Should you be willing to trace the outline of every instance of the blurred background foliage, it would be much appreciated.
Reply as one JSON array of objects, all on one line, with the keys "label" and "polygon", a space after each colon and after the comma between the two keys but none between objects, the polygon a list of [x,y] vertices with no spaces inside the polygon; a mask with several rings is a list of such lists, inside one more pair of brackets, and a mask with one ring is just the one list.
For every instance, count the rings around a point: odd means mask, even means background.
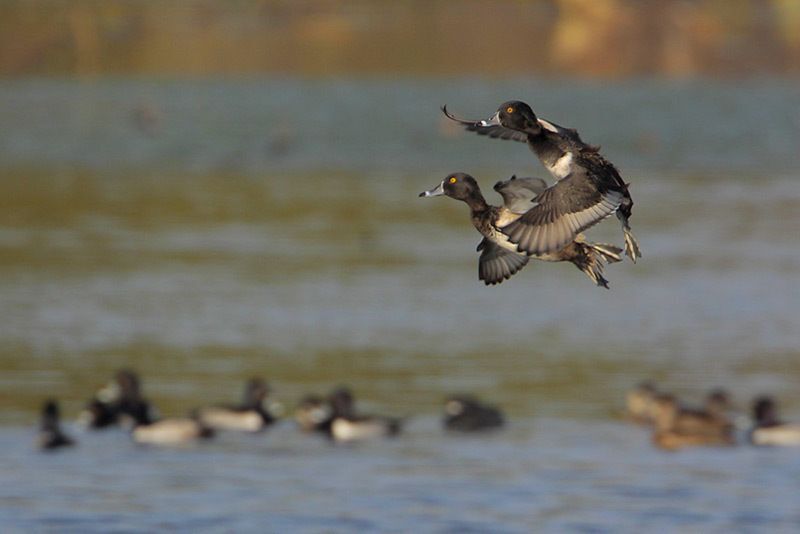
[{"label": "blurred background foliage", "polygon": [[184,0],[170,3],[153,0],[104,0],[50,1],[6,0],[0,4],[0,76],[51,75],[95,76],[100,75],[194,76],[278,73],[313,76],[344,75],[516,75],[523,74],[616,77],[658,75],[680,77],[699,75],[742,76],[762,74],[793,75],[800,73],[800,3],[795,0],[540,0],[536,1],[458,0],[343,1],[339,0]]}]

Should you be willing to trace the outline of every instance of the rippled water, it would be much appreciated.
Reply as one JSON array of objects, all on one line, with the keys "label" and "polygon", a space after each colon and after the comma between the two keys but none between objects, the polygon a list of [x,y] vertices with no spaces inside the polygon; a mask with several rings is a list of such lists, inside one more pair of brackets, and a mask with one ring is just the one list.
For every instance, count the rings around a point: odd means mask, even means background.
[{"label": "rippled water", "polygon": [[[647,433],[618,421],[624,391],[642,378],[653,378],[692,401],[719,384],[730,389],[742,411],[753,394],[772,392],[788,417],[800,418],[799,250],[800,91],[791,83],[746,84],[641,82],[618,85],[517,81],[136,81],[71,82],[31,80],[0,82],[0,362],[2,521],[13,530],[96,531],[141,529],[319,531],[341,530],[526,531],[532,530],[795,530],[800,527],[796,496],[800,458],[795,452],[741,448],[666,454],[651,449]],[[417,194],[454,170],[468,170],[488,186],[512,173],[545,174],[524,146],[459,134],[440,121],[436,107],[444,103],[463,116],[482,116],[508,97],[526,98],[544,118],[579,128],[623,170],[637,202],[633,222],[646,257],[607,268],[612,291],[597,289],[571,265],[533,264],[498,288],[477,283],[477,235],[468,223],[465,206],[449,199],[418,199]],[[117,367],[138,368],[147,394],[166,415],[182,413],[202,402],[234,400],[245,377],[258,373],[272,380],[276,396],[290,406],[303,394],[347,382],[370,410],[411,416],[407,433],[395,441],[342,449],[298,434],[289,422],[260,437],[226,437],[195,450],[157,451],[136,448],[121,434],[83,435],[76,450],[47,456],[31,450],[36,412],[44,396],[57,395],[70,418]],[[459,439],[441,434],[436,418],[444,395],[470,390],[506,408],[512,424],[508,431],[486,438]],[[590,233],[597,240],[621,240],[616,222],[609,221]]]},{"label": "rippled water", "polygon": [[276,428],[265,436],[226,436],[194,450],[144,450],[131,445],[123,435],[107,434],[85,436],[80,450],[43,456],[29,449],[30,436],[20,431],[5,431],[0,439],[6,452],[0,462],[6,482],[0,490],[5,505],[0,515],[6,525],[24,531],[38,530],[96,532],[140,530],[281,531],[327,532],[338,531],[526,532],[535,531],[750,531],[792,532],[800,525],[796,491],[800,462],[796,451],[742,447],[728,450],[695,450],[674,455],[651,449],[642,431],[616,422],[581,422],[544,418],[517,420],[507,432],[483,438],[443,437],[432,417],[416,419],[406,434],[397,440],[354,447],[335,447],[307,436],[298,436],[289,425]]}]

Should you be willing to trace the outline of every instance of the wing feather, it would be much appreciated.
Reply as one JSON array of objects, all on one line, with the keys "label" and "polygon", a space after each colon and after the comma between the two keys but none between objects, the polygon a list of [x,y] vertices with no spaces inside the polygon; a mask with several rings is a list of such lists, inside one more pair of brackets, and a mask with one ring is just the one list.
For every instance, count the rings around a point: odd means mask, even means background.
[{"label": "wing feather", "polygon": [[484,238],[477,248],[482,251],[479,260],[479,279],[487,285],[494,285],[500,283],[509,278],[518,272],[530,261],[528,256],[505,249],[486,238]]},{"label": "wing feather", "polygon": [[504,140],[511,140],[521,142],[527,142],[527,133],[509,129],[499,125],[484,125],[482,121],[459,119],[448,112],[446,106],[442,106],[441,110],[447,118],[465,127],[466,131],[471,131],[481,135]]},{"label": "wing feather", "polygon": [[585,172],[574,172],[551,187],[534,199],[537,204],[518,219],[502,228],[502,232],[507,235],[510,241],[518,246],[518,251],[533,255],[540,255],[558,251],[577,237],[577,235],[615,212],[623,200],[623,193],[616,190],[610,190],[592,181],[588,174]]}]

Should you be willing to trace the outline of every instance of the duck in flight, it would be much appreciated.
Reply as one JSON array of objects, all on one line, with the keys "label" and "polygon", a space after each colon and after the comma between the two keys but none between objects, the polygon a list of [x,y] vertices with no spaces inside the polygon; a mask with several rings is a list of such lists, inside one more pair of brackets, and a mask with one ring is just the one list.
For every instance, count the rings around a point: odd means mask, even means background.
[{"label": "duck in flight", "polygon": [[[538,206],[535,201],[546,191],[546,183],[538,178],[513,178],[496,183],[494,188],[504,198],[504,205],[500,207],[487,204],[475,179],[466,173],[455,173],[448,175],[438,186],[419,194],[420,198],[444,195],[464,202],[469,206],[473,225],[484,236],[477,249],[481,254],[479,260],[479,278],[487,285],[498,284],[520,271],[528,263],[530,255],[517,250],[517,245],[511,242],[501,229],[525,216]],[[598,286],[608,288],[608,282],[603,276],[604,264],[620,261],[622,250],[612,245],[586,242],[579,233],[558,250],[531,255],[538,260],[555,262],[569,261],[588,276]]]},{"label": "duck in flight", "polygon": [[557,179],[556,183],[542,192],[536,199],[537,206],[507,225],[500,227],[502,231],[520,252],[536,256],[557,252],[574,240],[579,234],[615,212],[622,225],[625,244],[625,252],[634,263],[641,255],[639,244],[632,232],[629,223],[633,202],[626,184],[615,167],[599,153],[599,148],[583,142],[576,130],[563,127],[537,117],[528,104],[518,101],[510,101],[501,105],[498,110],[490,119],[476,121],[459,119],[448,112],[446,106],[441,107],[444,114],[470,131],[493,138],[526,142],[546,169]]}]

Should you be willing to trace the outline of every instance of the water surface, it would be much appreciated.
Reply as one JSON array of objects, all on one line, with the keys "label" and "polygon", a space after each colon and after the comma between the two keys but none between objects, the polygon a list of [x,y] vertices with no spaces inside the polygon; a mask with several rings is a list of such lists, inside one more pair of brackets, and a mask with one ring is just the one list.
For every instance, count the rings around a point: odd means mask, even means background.
[{"label": "water surface", "polygon": [[[686,529],[797,530],[797,455],[788,451],[739,449],[666,454],[650,449],[648,434],[618,420],[624,391],[643,378],[651,378],[695,402],[712,386],[727,386],[743,411],[753,394],[772,392],[788,415],[800,419],[798,308],[800,190],[797,179],[800,95],[796,85],[638,82],[611,85],[521,80],[497,83],[474,80],[434,81],[163,81],[118,79],[93,83],[35,80],[0,82],[0,291],[1,439],[4,448],[2,521],[16,530],[96,531],[143,529],[321,531],[338,530],[529,531],[533,525],[552,530]],[[545,174],[524,146],[459,133],[440,120],[437,109],[443,102],[464,116],[486,116],[496,104],[512,96],[530,100],[542,116],[577,127],[621,168],[637,201],[632,222],[646,257],[607,268],[611,291],[596,288],[572,266],[534,263],[500,287],[486,288],[477,281],[477,233],[470,227],[465,206],[449,199],[419,199],[416,195],[456,169],[473,173],[496,203],[490,184],[511,174]],[[181,414],[202,402],[235,400],[246,376],[264,375],[288,407],[303,394],[349,383],[368,410],[411,416],[406,435],[392,442],[340,449],[297,433],[290,423],[257,438],[225,436],[218,442],[187,451],[155,451],[133,447],[123,434],[83,435],[77,450],[45,456],[30,450],[36,413],[44,396],[58,396],[69,419],[119,366],[134,366],[143,376],[146,393],[166,415]],[[506,408],[513,426],[490,438],[461,440],[441,434],[436,419],[443,396],[454,391],[472,391]],[[592,239],[621,242],[617,221],[608,221],[591,232]]]}]

